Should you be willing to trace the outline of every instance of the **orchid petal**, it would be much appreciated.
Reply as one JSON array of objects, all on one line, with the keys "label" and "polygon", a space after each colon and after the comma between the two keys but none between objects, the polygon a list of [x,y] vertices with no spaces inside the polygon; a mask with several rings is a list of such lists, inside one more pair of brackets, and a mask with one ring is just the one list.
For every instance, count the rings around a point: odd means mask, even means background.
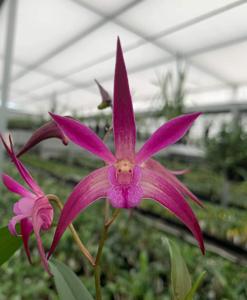
[{"label": "orchid petal", "polygon": [[36,222],[33,227],[36,240],[38,248],[39,253],[41,258],[41,261],[46,271],[51,275],[48,264],[45,253],[42,243],[41,237],[40,236],[40,232],[41,226],[40,222],[36,221]]},{"label": "orchid petal", "polygon": [[14,214],[19,215],[19,214],[24,215],[27,217],[31,217],[33,209],[33,207],[35,203],[36,199],[32,196],[32,198],[28,197],[21,198],[19,201],[14,204],[13,210]]},{"label": "orchid petal", "polygon": [[95,80],[95,81],[97,85],[100,92],[101,98],[101,104],[98,105],[98,109],[103,109],[107,107],[112,106],[112,97],[110,95],[96,79]]},{"label": "orchid petal", "polygon": [[187,196],[196,203],[200,206],[203,207],[203,204],[190,190],[168,170],[158,162],[157,161],[153,159],[148,159],[144,164],[145,167],[157,172],[161,174],[160,175],[165,177],[174,187],[184,195]]},{"label": "orchid petal", "polygon": [[98,169],[91,173],[86,177],[79,182],[74,189],[67,200],[61,213],[57,227],[50,250],[49,251],[48,258],[53,253],[61,237],[66,229],[73,220],[77,217],[80,212],[84,210],[90,205],[97,200],[101,198],[106,197],[109,184],[107,176],[108,172],[108,167],[104,167],[99,169]]},{"label": "orchid petal", "polygon": [[152,156],[166,147],[170,145],[175,143],[183,137],[187,131],[191,126],[195,120],[201,113],[192,113],[190,114],[182,115],[173,119],[172,119],[155,131],[138,152],[136,156],[136,163],[141,163],[143,162]]},{"label": "orchid petal", "polygon": [[111,163],[115,162],[115,158],[109,149],[95,133],[90,129],[78,121],[71,118],[61,116],[50,113],[50,114],[54,120],[63,131],[68,138],[74,143],[94,154],[102,159],[107,163]]},{"label": "orchid petal", "polygon": [[32,263],[31,258],[30,252],[28,244],[31,233],[32,233],[33,229],[32,223],[26,218],[24,219],[22,219],[20,223],[22,239],[23,241],[25,251],[27,256],[30,263],[30,264]]},{"label": "orchid petal", "polygon": [[3,183],[8,189],[10,191],[24,197],[33,197],[34,195],[28,190],[27,189],[12,178],[6,174],[2,174],[2,181]]},{"label": "orchid petal", "polygon": [[46,123],[42,126],[36,130],[30,138],[20,150],[17,155],[17,157],[19,157],[41,142],[42,141],[51,138],[57,138],[61,140],[62,140],[63,144],[66,145],[68,144],[68,140],[66,137],[54,121],[53,120]]},{"label": "orchid petal", "polygon": [[8,224],[8,228],[11,234],[14,235],[18,235],[18,233],[16,231],[16,224],[26,217],[25,215],[19,215],[12,217]]},{"label": "orchid petal", "polygon": [[118,38],[117,47],[117,51],[115,71],[114,86],[114,92],[113,115],[113,124],[114,138],[116,154],[117,159],[127,159],[134,160],[135,151],[136,135],[135,121],[133,109],[126,68],[121,47],[120,41]]},{"label": "orchid petal", "polygon": [[45,197],[41,197],[36,200],[33,210],[32,220],[33,228],[34,233],[36,238],[38,249],[41,259],[43,265],[46,271],[51,275],[48,264],[40,235],[40,229],[47,230],[50,228],[52,222],[53,216],[53,209],[49,202],[49,200]]},{"label": "orchid petal", "polygon": [[144,198],[150,198],[158,202],[169,210],[177,216],[190,230],[193,234],[196,239],[197,240],[203,254],[205,251],[204,246],[203,239],[200,227],[196,218],[192,210],[183,197],[173,186],[156,172],[149,170],[144,168],[142,172],[143,175],[142,180],[142,187],[144,194]]},{"label": "orchid petal", "polygon": [[21,162],[22,161],[18,160],[13,149],[13,144],[10,136],[9,135],[10,147],[7,144],[4,140],[1,134],[0,133],[0,137],[7,152],[10,157],[18,170],[20,174],[24,180],[26,182],[33,192],[34,192],[38,195],[43,195],[43,193],[42,191],[34,179],[33,179],[31,175],[25,167]]}]

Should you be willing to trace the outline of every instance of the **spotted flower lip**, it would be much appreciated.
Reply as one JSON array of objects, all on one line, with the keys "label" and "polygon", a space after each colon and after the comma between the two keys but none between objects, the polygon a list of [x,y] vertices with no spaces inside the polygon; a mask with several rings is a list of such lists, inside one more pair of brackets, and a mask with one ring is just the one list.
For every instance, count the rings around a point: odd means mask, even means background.
[{"label": "spotted flower lip", "polygon": [[204,245],[201,230],[197,220],[192,210],[185,199],[186,195],[198,204],[202,203],[177,179],[173,173],[151,158],[154,155],[163,149],[176,142],[183,137],[200,113],[195,113],[182,115],[169,121],[156,130],[141,148],[139,151],[135,152],[136,138],[136,130],[134,113],[125,64],[120,42],[118,38],[117,48],[114,84],[113,109],[113,130],[115,150],[115,156],[110,150],[96,134],[86,126],[76,120],[54,114],[50,114],[59,127],[70,141],[99,157],[105,162],[106,166],[98,169],[91,173],[79,182],[70,195],[62,211],[50,250],[48,256],[52,254],[68,225],[77,217],[80,212],[100,198],[108,198],[113,207],[120,208],[132,208],[138,206],[142,199],[146,198],[154,200],[174,214],[189,228],[197,240],[202,252],[204,253]]},{"label": "spotted flower lip", "polygon": [[19,173],[29,188],[28,189],[6,174],[2,174],[2,181],[8,190],[20,196],[20,200],[14,204],[13,209],[14,215],[9,222],[8,226],[12,235],[19,235],[16,231],[16,224],[20,222],[20,231],[25,251],[29,261],[31,264],[31,257],[28,244],[30,236],[34,231],[34,233],[42,263],[46,271],[50,274],[47,260],[45,254],[40,235],[40,231],[47,231],[51,226],[53,218],[53,209],[44,193],[28,171],[18,158],[14,152],[11,137],[9,137],[10,147],[5,141],[1,134],[0,136],[3,144],[9,156],[16,167]]}]

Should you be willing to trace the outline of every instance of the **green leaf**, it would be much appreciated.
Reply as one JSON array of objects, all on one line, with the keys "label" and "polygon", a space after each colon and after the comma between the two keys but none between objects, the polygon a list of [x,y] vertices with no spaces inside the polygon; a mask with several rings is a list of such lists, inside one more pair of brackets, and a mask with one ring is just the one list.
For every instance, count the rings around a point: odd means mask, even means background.
[{"label": "green leaf", "polygon": [[186,296],[189,292],[191,289],[191,278],[188,270],[184,260],[177,245],[172,241],[167,240],[167,241],[169,248],[170,255],[171,261],[171,280],[173,299],[176,300],[184,300]]},{"label": "green leaf", "polygon": [[51,271],[54,276],[55,284],[58,292],[59,298],[61,300],[93,300],[93,298],[80,280],[71,269],[64,264],[55,259],[51,259],[49,263],[51,268]]},{"label": "green leaf", "polygon": [[22,239],[19,237],[13,236],[9,231],[8,227],[7,226],[5,227],[0,228],[0,266],[4,263],[19,249],[22,244]]},{"label": "green leaf", "polygon": [[206,271],[203,271],[198,277],[197,279],[190,290],[185,299],[186,300],[193,300],[193,298],[196,292],[200,286],[206,274]]}]

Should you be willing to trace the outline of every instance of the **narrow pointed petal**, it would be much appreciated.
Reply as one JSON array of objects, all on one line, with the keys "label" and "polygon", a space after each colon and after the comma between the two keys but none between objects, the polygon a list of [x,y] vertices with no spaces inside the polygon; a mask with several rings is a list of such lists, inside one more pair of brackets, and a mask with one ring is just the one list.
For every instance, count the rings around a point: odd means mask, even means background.
[{"label": "narrow pointed petal", "polygon": [[127,159],[133,160],[135,153],[136,134],[135,121],[131,96],[129,88],[128,78],[122,51],[120,41],[118,38],[117,47],[116,64],[115,68],[114,89],[113,117],[113,124],[114,138],[116,154],[117,159]]},{"label": "narrow pointed petal", "polygon": [[115,158],[109,149],[97,135],[90,129],[78,121],[71,118],[61,116],[50,113],[50,114],[54,120],[58,125],[67,137],[74,143],[94,154],[102,159],[107,163],[111,163],[115,162]]},{"label": "narrow pointed petal", "polygon": [[52,138],[56,138],[60,139],[63,143],[65,145],[69,144],[68,143],[68,139],[66,137],[54,121],[53,120],[48,122],[36,130],[30,138],[26,143],[20,150],[17,155],[17,157],[19,157],[41,142],[41,141]]},{"label": "narrow pointed petal", "polygon": [[158,202],[165,207],[179,218],[188,228],[192,233],[197,240],[203,254],[205,253],[204,243],[201,230],[197,220],[192,210],[181,194],[167,181],[157,173],[150,170],[144,168],[142,174],[143,172],[142,183],[142,187],[144,194],[144,198],[150,198]]},{"label": "narrow pointed petal", "polygon": [[45,253],[40,235],[40,231],[43,230],[48,230],[50,227],[52,223],[53,217],[53,209],[49,201],[46,197],[41,197],[36,200],[33,210],[32,221],[33,229],[37,243],[38,249],[41,259],[41,261],[46,271],[51,275],[51,273],[49,269],[48,262]]},{"label": "narrow pointed petal", "polygon": [[32,191],[38,195],[43,195],[43,192],[31,175],[29,172],[21,162],[15,157],[15,158],[14,162],[18,169],[20,173],[20,174]]},{"label": "narrow pointed petal", "polygon": [[10,148],[7,144],[3,138],[1,134],[0,133],[0,137],[7,152],[10,157],[18,170],[20,174],[24,180],[33,192],[34,192],[38,195],[43,195],[43,193],[42,191],[36,182],[32,177],[31,175],[25,167],[21,162],[22,161],[18,160],[16,156],[13,148],[13,144],[10,136],[9,135]]},{"label": "narrow pointed petal", "polygon": [[107,192],[109,188],[108,175],[108,167],[104,167],[91,173],[86,177],[79,182],[70,195],[66,203],[65,204],[61,214],[59,220],[57,227],[50,250],[49,249],[48,259],[54,251],[64,232],[69,225],[79,214],[81,212],[94,202],[99,199],[107,196]]},{"label": "narrow pointed petal", "polygon": [[158,162],[157,161],[153,159],[150,159],[145,162],[145,167],[157,172],[167,180],[179,191],[184,195],[187,196],[197,204],[202,207],[203,207],[203,204],[190,190],[168,170]]},{"label": "narrow pointed petal", "polygon": [[51,275],[52,275],[49,269],[49,267],[45,253],[42,242],[40,235],[41,223],[36,221],[36,223],[34,223],[34,232],[38,248],[39,253],[40,255],[41,261],[46,271]]},{"label": "narrow pointed petal", "polygon": [[24,248],[27,256],[30,263],[30,264],[32,263],[31,259],[30,250],[28,244],[30,236],[33,230],[33,227],[31,222],[27,219],[22,219],[20,223],[21,232]]},{"label": "narrow pointed petal", "polygon": [[190,114],[182,115],[171,120],[166,123],[154,132],[152,135],[146,142],[139,151],[136,156],[136,163],[141,163],[149,158],[166,147],[175,143],[182,138],[191,126],[195,120],[201,113],[194,113]]},{"label": "narrow pointed petal", "polygon": [[10,191],[19,195],[23,197],[33,197],[33,194],[28,190],[12,178],[6,174],[2,174],[2,179],[3,183],[8,189]]}]

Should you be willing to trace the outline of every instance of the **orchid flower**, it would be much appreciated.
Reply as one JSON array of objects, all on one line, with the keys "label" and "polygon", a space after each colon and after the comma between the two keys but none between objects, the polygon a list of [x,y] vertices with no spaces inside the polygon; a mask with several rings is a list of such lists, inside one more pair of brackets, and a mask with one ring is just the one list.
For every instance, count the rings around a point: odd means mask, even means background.
[{"label": "orchid flower", "polygon": [[111,107],[112,105],[112,99],[110,95],[96,79],[95,78],[95,83],[97,84],[101,97],[101,102],[98,106],[97,108],[100,110],[104,109],[108,107]]},{"label": "orchid flower", "polygon": [[9,136],[10,145],[9,147],[0,134],[0,137],[6,150],[16,167],[19,173],[30,189],[28,189],[23,186],[6,174],[2,174],[2,179],[3,183],[8,189],[10,191],[21,196],[20,200],[14,204],[13,211],[14,215],[8,224],[9,230],[12,235],[18,235],[15,224],[20,223],[20,230],[26,254],[30,263],[31,263],[31,258],[28,244],[30,236],[34,231],[37,242],[38,250],[44,267],[50,275],[48,264],[42,244],[40,233],[41,230],[46,231],[51,227],[53,216],[53,209],[47,198],[42,190],[22,163],[17,158],[14,152],[11,138]]},{"label": "orchid flower", "polygon": [[[53,120],[51,120],[43,125],[35,131],[32,135],[19,151],[17,154],[17,157],[20,157],[42,141],[52,138],[56,138],[61,140],[62,141],[64,145],[68,145],[68,139]],[[101,97],[101,102],[98,106],[98,109],[101,110],[112,106],[112,99],[110,95],[99,82],[95,79],[95,83],[97,84]]]},{"label": "orchid flower", "polygon": [[63,144],[66,145],[68,144],[68,140],[61,130],[58,127],[56,123],[52,120],[46,123],[35,131],[30,138],[20,150],[17,155],[17,157],[19,157],[41,142],[41,141],[52,138],[57,138],[61,140],[62,140]]},{"label": "orchid flower", "polygon": [[200,202],[174,175],[157,162],[151,158],[156,153],[181,139],[200,113],[194,113],[180,116],[171,120],[155,131],[137,153],[135,152],[136,136],[136,132],[135,121],[127,74],[120,42],[118,39],[117,48],[114,85],[113,114],[113,127],[115,150],[115,156],[96,134],[87,127],[74,119],[53,114],[51,116],[70,141],[92,153],[100,158],[105,162],[105,166],[94,171],[79,182],[70,195],[62,211],[54,237],[48,256],[49,257],[55,249],[60,239],[68,225],[87,207],[99,199],[104,198],[108,198],[112,206],[116,208],[133,208],[138,206],[144,198],[154,200],[174,214],[186,225],[196,238],[203,253],[204,253],[204,245],[201,231],[197,220],[192,210],[186,201],[184,197],[188,196],[200,205]]}]

